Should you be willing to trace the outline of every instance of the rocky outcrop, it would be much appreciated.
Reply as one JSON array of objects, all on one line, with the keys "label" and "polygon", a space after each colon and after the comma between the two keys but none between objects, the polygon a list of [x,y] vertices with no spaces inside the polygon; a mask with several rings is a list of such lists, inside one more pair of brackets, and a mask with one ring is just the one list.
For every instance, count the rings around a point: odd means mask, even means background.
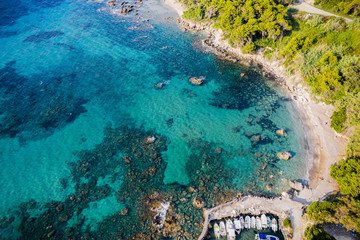
[{"label": "rocky outcrop", "polygon": [[287,136],[287,134],[285,130],[283,129],[278,129],[277,131],[276,129],[276,134],[280,136]]},{"label": "rocky outcrop", "polygon": [[199,77],[201,78],[193,77],[189,79],[190,82],[195,85],[202,85],[203,83],[203,78]]},{"label": "rocky outcrop", "polygon": [[290,187],[298,191],[302,191],[304,188],[303,182],[302,184],[301,182],[294,180],[296,181],[289,181],[289,183]]},{"label": "rocky outcrop", "polygon": [[154,136],[150,136],[146,138],[146,143],[149,144],[154,143],[156,139]]},{"label": "rocky outcrop", "polygon": [[280,159],[285,160],[289,160],[292,156],[293,155],[289,152],[280,152],[282,153],[278,153],[277,155]]}]

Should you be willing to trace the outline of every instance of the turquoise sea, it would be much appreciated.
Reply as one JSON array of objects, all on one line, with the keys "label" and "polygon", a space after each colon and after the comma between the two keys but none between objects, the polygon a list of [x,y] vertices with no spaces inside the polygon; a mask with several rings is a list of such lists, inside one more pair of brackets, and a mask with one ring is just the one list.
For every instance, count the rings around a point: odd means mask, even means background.
[{"label": "turquoise sea", "polygon": [[[0,195],[0,239],[195,239],[201,230],[202,211],[193,206],[192,201],[196,197],[209,207],[228,201],[241,194],[275,196],[288,189],[286,180],[307,179],[307,146],[303,126],[287,93],[274,82],[265,78],[259,69],[221,60],[206,50],[201,43],[205,33],[183,32],[176,22],[176,13],[158,0],[149,0],[134,5],[137,10],[127,14],[112,14],[104,1],[68,0],[15,0],[0,2]],[[276,153],[290,150],[294,157],[287,161],[278,159]],[[161,203],[169,203],[164,223],[157,214],[161,209]],[[203,86],[192,85],[188,78],[205,76]],[[287,136],[277,136],[276,129],[286,129]]]}]

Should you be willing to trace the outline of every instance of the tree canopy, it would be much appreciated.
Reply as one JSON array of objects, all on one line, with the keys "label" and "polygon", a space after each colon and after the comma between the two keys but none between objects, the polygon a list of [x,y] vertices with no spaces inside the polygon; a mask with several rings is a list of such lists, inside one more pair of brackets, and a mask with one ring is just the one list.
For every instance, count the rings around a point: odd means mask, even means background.
[{"label": "tree canopy", "polygon": [[[184,14],[185,17],[196,20],[210,20],[214,21],[216,26],[223,30],[231,43],[235,45],[245,46],[253,43],[256,39],[261,38],[268,37],[275,41],[275,40],[283,37],[285,32],[292,29],[287,11],[283,4],[279,4],[272,0],[237,0],[233,1],[229,0],[205,0],[199,1],[183,0],[183,3],[188,6],[188,10]],[[200,7],[203,11],[199,11]]]},{"label": "tree canopy", "polygon": [[334,165],[331,168],[331,172],[330,174],[337,182],[339,184],[341,193],[345,195],[349,195],[353,197],[359,197],[360,193],[360,162],[359,158],[353,157],[351,158],[346,159],[348,160],[341,160],[338,164],[338,166]]}]

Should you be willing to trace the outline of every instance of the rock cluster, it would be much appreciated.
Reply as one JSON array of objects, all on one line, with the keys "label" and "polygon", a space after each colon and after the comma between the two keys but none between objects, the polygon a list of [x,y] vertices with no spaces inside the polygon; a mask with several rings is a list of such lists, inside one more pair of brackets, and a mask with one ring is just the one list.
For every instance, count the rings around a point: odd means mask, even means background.
[{"label": "rock cluster", "polygon": [[[121,2],[118,0],[108,0],[105,5],[111,9],[113,9],[120,10],[118,11],[122,14],[127,14],[135,10],[135,6],[134,5],[129,3],[130,2]],[[133,4],[142,4],[142,0],[138,0]]]}]

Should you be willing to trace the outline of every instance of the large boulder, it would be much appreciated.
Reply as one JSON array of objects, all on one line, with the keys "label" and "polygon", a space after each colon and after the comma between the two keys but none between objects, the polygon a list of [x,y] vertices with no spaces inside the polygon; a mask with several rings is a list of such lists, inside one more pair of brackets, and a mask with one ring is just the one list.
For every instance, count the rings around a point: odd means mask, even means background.
[{"label": "large boulder", "polygon": [[278,129],[277,131],[276,129],[276,134],[280,136],[287,136],[287,134],[285,130],[283,129]]},{"label": "large boulder", "polygon": [[302,191],[304,189],[304,185],[302,183],[295,180],[296,181],[289,181],[289,183],[290,187],[298,191]]},{"label": "large boulder", "polygon": [[281,159],[285,160],[289,160],[292,156],[293,155],[289,152],[280,152],[282,153],[278,153],[277,156]]},{"label": "large boulder", "polygon": [[202,85],[203,83],[203,78],[192,77],[194,78],[190,78],[189,80],[192,84],[197,85]]}]

